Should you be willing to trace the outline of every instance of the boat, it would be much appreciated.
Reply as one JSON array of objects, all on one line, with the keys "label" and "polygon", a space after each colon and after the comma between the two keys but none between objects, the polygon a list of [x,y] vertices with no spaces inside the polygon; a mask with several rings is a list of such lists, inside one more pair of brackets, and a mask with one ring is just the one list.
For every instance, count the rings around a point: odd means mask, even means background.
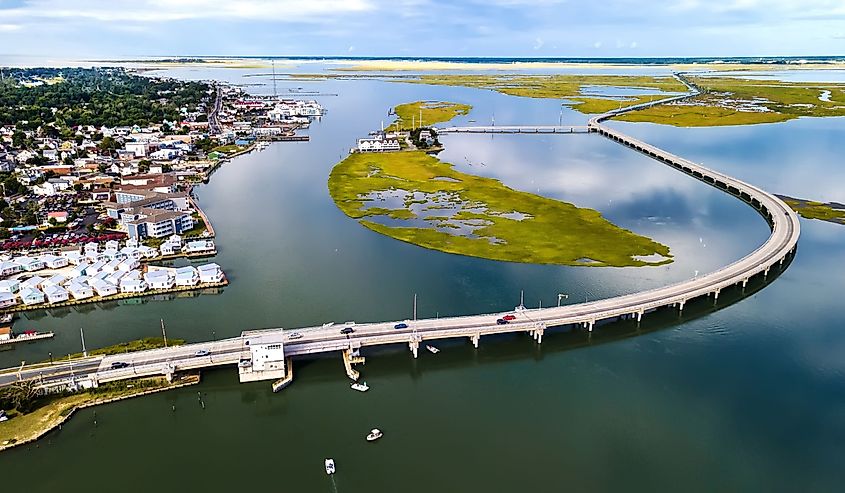
[{"label": "boat", "polygon": [[440,350],[439,349],[435,347],[430,345],[426,345],[426,349],[433,354],[437,354]]},{"label": "boat", "polygon": [[354,390],[360,391],[361,392],[365,392],[369,390],[369,386],[365,383],[367,382],[360,383],[357,382],[352,384],[351,385],[350,387]]},{"label": "boat", "polygon": [[0,323],[5,324],[11,323],[13,321],[14,317],[14,313],[4,313],[0,318]]},{"label": "boat", "polygon": [[330,475],[334,474],[336,470],[335,465],[335,464],[332,458],[329,458],[325,459],[325,469],[327,474]]},{"label": "boat", "polygon": [[370,442],[375,441],[379,439],[383,436],[383,432],[378,429],[373,428],[371,431],[366,437],[366,440]]}]

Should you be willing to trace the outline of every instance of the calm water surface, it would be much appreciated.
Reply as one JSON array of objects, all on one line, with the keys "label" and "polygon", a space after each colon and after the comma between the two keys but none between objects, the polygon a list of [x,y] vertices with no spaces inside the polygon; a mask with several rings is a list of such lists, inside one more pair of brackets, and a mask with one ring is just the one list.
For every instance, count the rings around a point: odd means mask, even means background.
[{"label": "calm water surface", "polygon": [[[202,385],[99,408],[85,411],[43,441],[2,455],[0,470],[40,473],[4,476],[4,486],[39,491],[120,482],[124,491],[228,490],[246,487],[303,491],[547,491],[551,490],[838,491],[841,487],[845,430],[844,339],[839,313],[845,270],[845,227],[805,220],[798,254],[791,266],[768,286],[757,283],[720,297],[721,311],[704,299],[690,305],[682,318],[670,312],[649,315],[641,326],[630,323],[600,327],[592,336],[579,332],[548,333],[541,347],[523,336],[484,338],[478,351],[465,341],[443,342],[441,354],[412,359],[404,347],[370,351],[363,373],[372,388],[366,395],[350,391],[338,357],[295,363],[296,382],[281,394],[271,394],[268,383],[239,385],[234,370],[206,372]],[[56,330],[56,339],[0,353],[2,366],[78,350],[78,327],[85,327],[89,347],[156,334],[160,317],[168,324],[168,336],[197,340],[234,335],[246,328],[313,325],[328,321],[401,319],[410,316],[413,293],[418,293],[420,316],[475,313],[513,308],[525,288],[527,306],[556,304],[558,292],[570,293],[570,301],[610,296],[678,281],[734,261],[757,247],[769,234],[764,222],[747,205],[598,136],[447,136],[441,157],[463,171],[498,178],[510,186],[598,209],[614,223],[668,244],[677,261],[661,268],[575,268],[491,262],[425,250],[372,233],[342,214],[329,198],[325,183],[330,169],[358,137],[379,126],[389,106],[418,99],[444,99],[473,104],[476,109],[463,119],[497,123],[582,122],[587,119],[550,101],[514,98],[485,91],[367,81],[278,84],[340,95],[320,98],[330,113],[310,129],[311,143],[283,143],[227,164],[197,192],[218,233],[219,261],[233,282],[218,295],[33,313],[17,325]],[[648,125],[624,125],[625,131],[780,193],[844,201],[835,191],[844,122],[833,119],[731,129],[674,129]],[[181,77],[238,79],[243,71],[181,71]],[[334,456],[339,472],[332,480],[323,472],[322,459]],[[381,442],[366,443],[363,436],[375,425],[386,432]],[[787,158],[786,153],[805,157],[806,168]]]}]

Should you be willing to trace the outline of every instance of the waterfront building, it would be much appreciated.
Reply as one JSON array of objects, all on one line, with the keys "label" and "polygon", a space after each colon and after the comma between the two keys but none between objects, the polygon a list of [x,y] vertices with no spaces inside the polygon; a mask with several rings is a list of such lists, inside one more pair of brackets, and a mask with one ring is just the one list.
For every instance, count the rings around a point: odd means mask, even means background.
[{"label": "waterfront building", "polygon": [[169,271],[163,270],[156,270],[150,271],[144,274],[144,281],[146,282],[150,289],[169,289],[173,287],[175,282],[174,276]]},{"label": "waterfront building", "polygon": [[44,288],[44,293],[49,303],[57,303],[64,302],[68,300],[68,292],[62,287],[58,285],[49,285]]},{"label": "waterfront building", "polygon": [[223,272],[219,265],[215,263],[210,263],[208,264],[200,265],[197,269],[201,283],[217,283],[223,281]]},{"label": "waterfront building", "polygon": [[215,251],[215,245],[213,240],[207,239],[199,240],[190,241],[186,242],[183,252],[187,254],[191,254],[212,253]]},{"label": "waterfront building", "polygon": [[26,288],[22,288],[19,294],[22,302],[26,305],[34,305],[44,303],[45,299],[44,293],[37,289],[29,287],[24,287]]},{"label": "waterfront building", "polygon": [[120,291],[123,293],[141,293],[147,290],[148,287],[146,282],[142,279],[128,278],[128,276],[120,280]]},{"label": "waterfront building", "polygon": [[74,300],[80,300],[90,298],[95,294],[92,287],[86,284],[74,281],[70,282],[68,285],[67,290]]},{"label": "waterfront building", "polygon": [[9,280],[4,280],[0,281],[0,293],[13,293],[11,294],[17,293],[20,289],[20,282],[17,280],[7,279]]},{"label": "waterfront building", "polygon": [[49,286],[59,286],[63,284],[67,281],[67,277],[61,274],[56,274],[42,282],[41,286],[45,289]]},{"label": "waterfront building", "polygon": [[187,266],[185,267],[177,268],[175,272],[175,286],[194,286],[199,283],[199,277],[197,269],[191,266]]},{"label": "waterfront building", "polygon": [[0,292],[0,308],[8,308],[17,304],[18,302],[16,297],[12,293],[8,292]]},{"label": "waterfront building", "polygon": [[98,296],[103,297],[113,295],[117,293],[117,288],[112,284],[104,280],[100,279],[94,279],[91,283],[91,287]]},{"label": "waterfront building", "polygon": [[399,151],[401,147],[398,140],[382,138],[363,138],[357,140],[357,152],[388,152]]},{"label": "waterfront building", "polygon": [[45,268],[46,264],[39,259],[31,257],[24,256],[22,257],[16,257],[13,261],[21,266],[22,266],[23,270],[30,272],[40,270]]}]

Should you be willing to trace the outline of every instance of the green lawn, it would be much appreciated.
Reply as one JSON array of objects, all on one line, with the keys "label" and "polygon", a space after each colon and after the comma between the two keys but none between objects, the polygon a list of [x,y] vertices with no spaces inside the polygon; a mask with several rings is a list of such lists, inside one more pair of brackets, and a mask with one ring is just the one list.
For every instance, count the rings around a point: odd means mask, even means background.
[{"label": "green lawn", "polygon": [[[599,212],[537,195],[509,188],[497,180],[458,172],[451,166],[419,150],[377,154],[353,153],[334,167],[328,181],[329,191],[339,208],[349,216],[360,220],[363,225],[382,234],[427,248],[452,253],[498,260],[542,264],[606,266],[636,266],[665,264],[672,261],[669,247],[609,223]],[[461,205],[461,209],[444,223],[444,213],[435,207],[419,215],[410,209],[416,201],[407,198],[403,208],[366,208],[368,194],[392,190],[417,191],[430,197],[447,194],[452,202]],[[377,222],[379,216],[396,220],[423,220],[427,226],[386,226]],[[458,224],[482,224],[469,235],[452,234]],[[527,215],[523,220],[506,217],[514,211]],[[437,230],[438,226],[448,231]]]},{"label": "green lawn", "polygon": [[835,207],[831,204],[827,204],[815,201],[811,201],[800,199],[796,199],[788,197],[782,197],[787,204],[801,216],[807,219],[816,219],[841,224],[845,224],[845,209],[839,207]]},{"label": "green lawn", "polygon": [[230,145],[226,145],[215,147],[217,148],[212,149],[212,152],[216,151],[217,152],[226,154],[230,154],[238,152],[244,149],[243,147],[232,144],[228,144]]}]

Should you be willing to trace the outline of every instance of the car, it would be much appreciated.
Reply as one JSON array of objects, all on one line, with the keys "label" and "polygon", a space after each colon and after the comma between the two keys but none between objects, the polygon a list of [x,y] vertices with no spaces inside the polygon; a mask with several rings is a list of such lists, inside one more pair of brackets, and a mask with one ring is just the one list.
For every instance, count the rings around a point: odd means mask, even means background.
[{"label": "car", "polygon": [[342,329],[341,328],[340,333],[346,335],[350,334],[354,332],[354,329],[351,327],[346,327]]},{"label": "car", "polygon": [[121,369],[126,368],[130,366],[128,363],[124,362],[113,362],[111,365],[111,369]]},{"label": "car", "polygon": [[299,339],[303,337],[301,333],[295,332],[292,333],[288,335],[288,337],[289,340],[294,340]]},{"label": "car", "polygon": [[244,358],[246,359],[241,359],[239,362],[239,366],[245,368],[251,366],[251,359],[248,359]]},{"label": "car", "polygon": [[502,317],[502,319],[506,321],[512,321],[516,319],[516,316],[512,314],[509,314]]},{"label": "car", "polygon": [[406,329],[408,328],[408,324],[404,323],[399,323],[395,325],[394,324],[394,329]]},{"label": "car", "polygon": [[199,350],[195,352],[194,356],[199,357],[203,357],[208,356],[211,354],[210,351],[206,350],[202,349],[204,350]]},{"label": "car", "polygon": [[502,318],[500,318],[495,322],[499,325],[504,325],[509,323],[508,321]]}]

